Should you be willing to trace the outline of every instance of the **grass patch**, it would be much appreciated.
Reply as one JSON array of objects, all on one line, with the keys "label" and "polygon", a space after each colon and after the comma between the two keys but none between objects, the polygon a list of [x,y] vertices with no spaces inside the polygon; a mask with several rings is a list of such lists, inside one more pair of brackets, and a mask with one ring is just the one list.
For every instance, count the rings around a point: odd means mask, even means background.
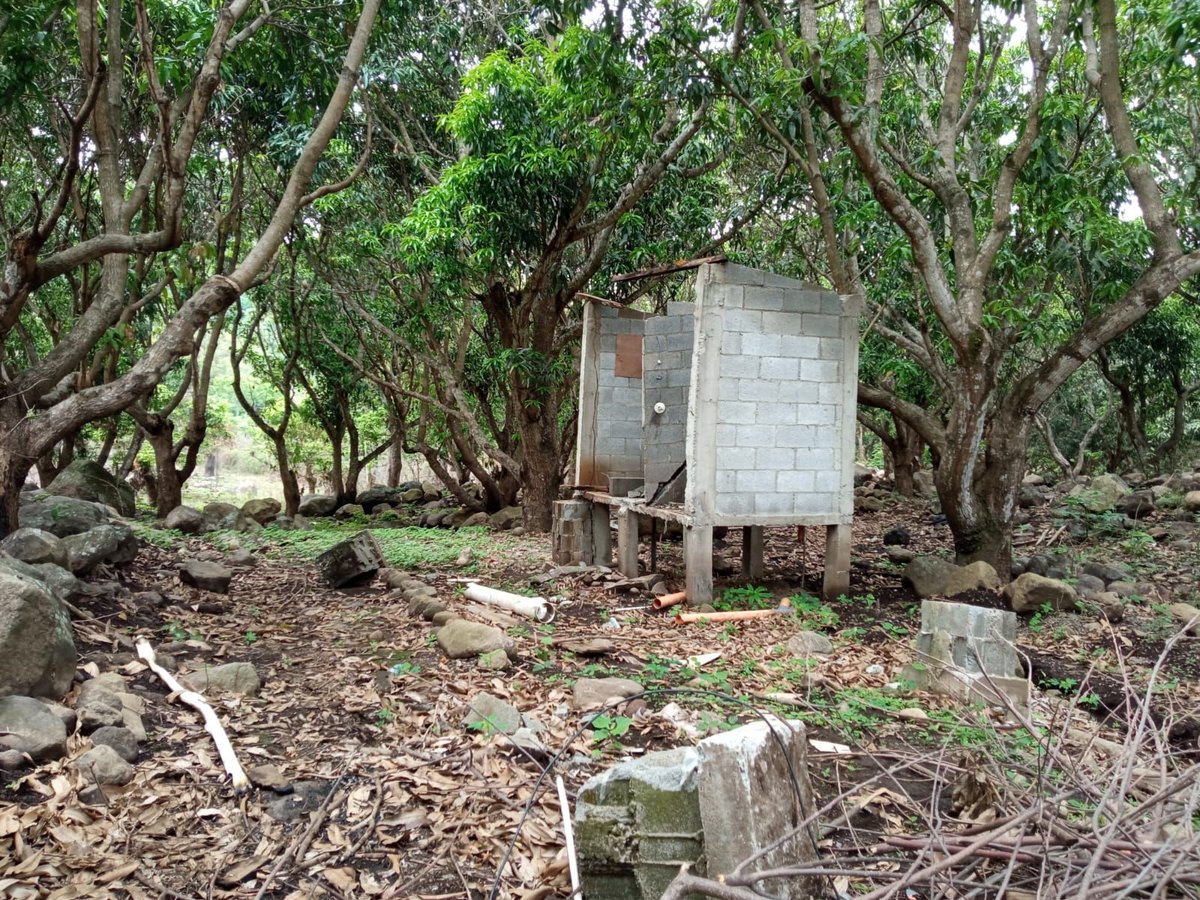
[{"label": "grass patch", "polygon": [[[454,563],[465,548],[480,553],[498,545],[500,536],[481,526],[460,528],[456,530],[413,527],[367,528],[378,542],[389,565],[402,568],[445,565]],[[311,531],[285,530],[269,526],[255,536],[259,543],[270,548],[279,559],[312,560],[333,546],[364,530],[363,524],[316,520]]]}]

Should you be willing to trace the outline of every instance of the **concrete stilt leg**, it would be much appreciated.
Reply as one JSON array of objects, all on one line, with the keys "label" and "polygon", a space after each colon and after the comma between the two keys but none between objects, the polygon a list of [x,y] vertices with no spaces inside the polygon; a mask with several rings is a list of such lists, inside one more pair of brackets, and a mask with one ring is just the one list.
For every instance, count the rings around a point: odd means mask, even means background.
[{"label": "concrete stilt leg", "polygon": [[599,503],[592,503],[591,515],[592,565],[611,566],[612,546],[609,506]]},{"label": "concrete stilt leg", "polygon": [[742,560],[742,576],[748,579],[755,580],[761,580],[764,574],[763,553],[763,526],[743,526]]},{"label": "concrete stilt leg", "polygon": [[826,541],[824,571],[822,590],[823,597],[827,600],[833,600],[849,591],[849,576],[852,527],[848,525],[828,525],[826,529]]},{"label": "concrete stilt leg", "polygon": [[688,603],[694,606],[711,603],[713,598],[712,555],[713,530],[711,526],[688,526],[684,530],[685,580],[685,587]]},{"label": "concrete stilt leg", "polygon": [[638,577],[638,545],[639,535],[638,516],[627,508],[620,508],[617,514],[617,536],[618,542],[617,557],[617,567],[620,572],[627,577]]}]

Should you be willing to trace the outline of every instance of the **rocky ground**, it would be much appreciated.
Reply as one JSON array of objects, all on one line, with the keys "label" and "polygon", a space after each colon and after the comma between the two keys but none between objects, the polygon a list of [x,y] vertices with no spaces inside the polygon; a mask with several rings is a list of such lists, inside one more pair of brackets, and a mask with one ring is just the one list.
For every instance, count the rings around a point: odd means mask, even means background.
[{"label": "rocky ground", "polygon": [[[795,612],[742,623],[675,625],[670,614],[651,610],[652,580],[630,583],[604,570],[553,569],[547,538],[473,527],[448,530],[414,527],[432,514],[453,520],[454,507],[422,508],[415,495],[369,520],[365,509],[311,523],[266,523],[237,508],[225,526],[201,535],[132,524],[143,545],[133,562],[101,558],[84,573],[90,587],[70,603],[80,668],[61,705],[17,709],[62,742],[21,760],[9,759],[0,793],[0,897],[482,897],[545,897],[568,894],[558,801],[541,776],[551,760],[571,791],[617,758],[689,742],[755,717],[751,707],[804,719],[815,741],[809,767],[820,798],[842,797],[847,821],[826,836],[833,843],[909,828],[912,816],[939,803],[937,786],[914,774],[856,790],[899,754],[939,754],[967,772],[970,758],[995,757],[1000,742],[1017,747],[1022,728],[1004,713],[913,690],[898,680],[918,625],[921,577],[963,577],[920,558],[949,550],[950,534],[927,500],[904,500],[868,483],[859,489],[851,595],[829,604],[811,598],[820,582],[818,536],[798,542],[795,529],[768,530],[765,581],[749,586],[738,579],[740,539],[721,547],[720,608],[772,607],[787,596]],[[1179,754],[1195,754],[1199,642],[1187,636],[1172,645],[1160,672],[1151,671],[1179,626],[1173,604],[1192,602],[1197,559],[1188,475],[1145,485],[1138,505],[1088,484],[1068,502],[1067,489],[1028,485],[1017,541],[1022,569],[1055,585],[1026,581],[1018,640],[1035,682],[1033,716],[1121,742],[1132,688],[1148,687],[1158,720]],[[151,642],[161,663],[211,700],[253,785],[237,795],[198,713],[180,702],[134,651],[137,636]],[[391,567],[366,586],[329,589],[312,560],[369,524]],[[471,603],[461,591],[471,581],[551,599],[556,619],[544,626]],[[680,546],[667,540],[659,548],[660,591],[682,587]],[[1012,602],[984,579],[964,586],[963,602],[1006,607]],[[613,705],[643,687],[656,692]]]}]

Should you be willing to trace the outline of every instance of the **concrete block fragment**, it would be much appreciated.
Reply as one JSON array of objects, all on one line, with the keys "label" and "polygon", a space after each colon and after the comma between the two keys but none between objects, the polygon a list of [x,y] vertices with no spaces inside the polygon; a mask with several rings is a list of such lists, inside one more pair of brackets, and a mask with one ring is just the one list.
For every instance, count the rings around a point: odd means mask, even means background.
[{"label": "concrete block fragment", "polygon": [[720,351],[723,357],[722,362],[727,358],[740,356],[742,353],[742,334],[739,332],[724,332],[721,337],[721,342]]},{"label": "concrete block fragment", "polygon": [[[734,870],[737,865],[792,831],[796,835],[758,861],[752,871],[782,866],[799,861],[816,861],[816,822],[806,828],[798,827],[816,811],[812,790],[807,778],[806,735],[802,724],[774,720],[770,724],[760,721],[705,740],[698,745],[699,759],[698,796],[708,874],[715,879]],[[772,879],[769,886],[772,896],[794,900],[816,896],[821,888],[815,879]]]}]

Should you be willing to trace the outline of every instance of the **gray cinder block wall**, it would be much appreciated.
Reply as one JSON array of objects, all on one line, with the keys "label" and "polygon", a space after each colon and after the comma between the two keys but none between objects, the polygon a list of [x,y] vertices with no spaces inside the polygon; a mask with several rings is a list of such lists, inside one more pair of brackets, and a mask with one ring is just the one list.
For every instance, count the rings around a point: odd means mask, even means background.
[{"label": "gray cinder block wall", "polygon": [[850,298],[806,287],[800,282],[732,264],[702,267],[697,277],[696,352],[692,371],[690,405],[695,414],[688,432],[689,483],[687,505],[709,520],[724,524],[849,523],[852,515],[855,412],[857,381],[858,305]]},{"label": "gray cinder block wall", "polygon": [[647,316],[639,311],[590,303],[585,306],[581,370],[576,483],[607,489],[609,475],[640,476],[643,470],[642,428],[643,378],[617,375],[616,370],[619,335],[632,335],[642,339]]},{"label": "gray cinder block wall", "polygon": [[[694,330],[694,304],[672,302],[667,305],[666,315],[646,319],[643,370],[643,446],[646,498],[654,497],[662,484],[668,481],[685,462],[689,388],[693,358]],[[687,477],[685,472],[660,498],[660,502],[682,502]],[[655,410],[660,402],[665,408],[661,414]]]}]

